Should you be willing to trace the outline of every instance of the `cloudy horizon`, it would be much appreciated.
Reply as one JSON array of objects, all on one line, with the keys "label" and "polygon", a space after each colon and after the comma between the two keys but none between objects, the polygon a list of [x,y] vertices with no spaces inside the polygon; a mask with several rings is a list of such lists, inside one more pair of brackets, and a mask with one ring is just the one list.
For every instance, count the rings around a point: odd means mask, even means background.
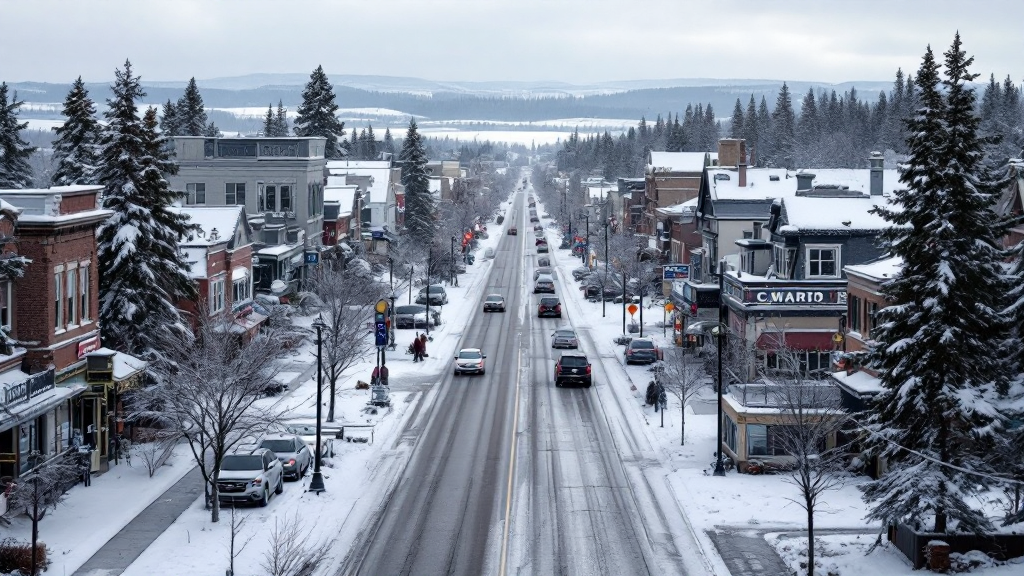
[{"label": "cloudy horizon", "polygon": [[940,59],[959,29],[966,52],[976,58],[971,70],[986,80],[990,73],[1019,82],[1024,75],[1024,39],[1016,30],[1016,19],[1000,16],[1015,13],[1018,5],[1007,0],[990,0],[976,6],[950,0],[871,1],[852,3],[811,0],[788,0],[769,3],[741,0],[715,4],[677,0],[561,0],[553,3],[539,0],[446,0],[304,1],[285,3],[267,0],[77,1],[40,0],[4,3],[5,20],[12,24],[0,39],[0,81],[70,82],[80,74],[87,82],[109,82],[127,58],[144,81],[165,82],[212,79],[262,73],[306,73],[321,64],[328,74],[411,77],[435,81],[515,81],[581,84],[622,81],[685,79],[755,79],[833,83],[891,81],[897,68],[914,73],[929,43]]}]

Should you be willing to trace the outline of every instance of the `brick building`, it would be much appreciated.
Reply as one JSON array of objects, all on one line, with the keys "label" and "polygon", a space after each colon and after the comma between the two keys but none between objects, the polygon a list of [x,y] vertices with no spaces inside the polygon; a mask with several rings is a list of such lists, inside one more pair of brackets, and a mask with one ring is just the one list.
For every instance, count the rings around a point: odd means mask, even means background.
[{"label": "brick building", "polygon": [[[65,186],[42,189],[0,190],[0,200],[18,213],[14,231],[18,253],[30,259],[22,278],[0,278],[0,299],[3,303],[1,316],[11,336],[24,345],[0,351],[0,380],[2,387],[3,414],[0,418],[0,476],[15,476],[25,473],[71,445],[74,431],[92,430],[100,435],[106,418],[104,393],[92,395],[86,385],[86,355],[101,346],[97,320],[99,308],[96,227],[110,216],[110,211],[99,208],[100,186]],[[104,438],[95,435],[91,441],[105,445]]]}]

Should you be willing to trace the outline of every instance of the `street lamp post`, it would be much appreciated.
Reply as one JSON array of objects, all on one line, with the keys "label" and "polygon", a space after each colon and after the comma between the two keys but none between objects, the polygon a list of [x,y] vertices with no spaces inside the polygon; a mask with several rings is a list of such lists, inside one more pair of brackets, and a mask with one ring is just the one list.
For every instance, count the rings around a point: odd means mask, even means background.
[{"label": "street lamp post", "polygon": [[428,254],[426,270],[426,290],[425,294],[426,308],[425,331],[429,336],[430,320],[430,285],[432,261],[432,247],[428,247]]},{"label": "street lamp post", "polygon": [[[608,280],[609,257],[608,234],[608,222],[607,217],[605,217],[604,226],[604,252],[605,268],[604,281],[601,290],[607,284]],[[605,299],[602,293],[602,317],[605,317]]]},{"label": "street lamp post", "polygon": [[719,314],[718,323],[711,331],[717,338],[717,419],[717,430],[716,463],[713,476],[725,476],[725,471],[722,456],[723,430],[722,422],[723,382],[722,358],[723,354],[723,340],[727,335],[724,322],[724,294],[723,290],[725,263],[723,259],[718,264],[719,280]]},{"label": "street lamp post", "polygon": [[456,272],[455,267],[455,255],[454,253],[456,240],[456,236],[453,235],[451,238],[451,257],[450,276],[450,280],[449,284],[454,285],[455,283]]},{"label": "street lamp post", "polygon": [[316,453],[314,470],[308,490],[317,494],[326,490],[321,468],[322,460],[322,431],[321,422],[323,385],[322,380],[322,331],[327,327],[322,318],[318,318],[311,326],[316,329],[317,337],[317,389],[316,400],[317,404],[316,415],[316,443],[315,447]]},{"label": "street lamp post", "polygon": [[587,266],[587,261],[589,254],[589,212],[585,214],[585,223],[586,227],[585,232],[585,247],[582,256],[582,262],[584,266]]}]

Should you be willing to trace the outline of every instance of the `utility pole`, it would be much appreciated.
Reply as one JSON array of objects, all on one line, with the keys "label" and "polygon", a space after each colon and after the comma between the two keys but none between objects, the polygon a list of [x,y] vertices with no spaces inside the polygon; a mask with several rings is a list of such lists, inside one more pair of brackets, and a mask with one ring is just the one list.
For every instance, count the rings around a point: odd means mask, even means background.
[{"label": "utility pole", "polygon": [[[609,257],[608,232],[608,222],[607,217],[605,217],[604,226],[604,237],[605,251],[604,249],[605,270],[603,286],[607,284],[608,279]],[[602,317],[605,317],[605,300],[602,293]]]}]

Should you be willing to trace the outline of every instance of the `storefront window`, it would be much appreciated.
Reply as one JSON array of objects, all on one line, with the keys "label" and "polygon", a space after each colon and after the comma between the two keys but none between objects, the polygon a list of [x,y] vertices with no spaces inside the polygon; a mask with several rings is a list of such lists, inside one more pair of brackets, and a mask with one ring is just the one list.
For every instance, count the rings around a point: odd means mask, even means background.
[{"label": "storefront window", "polygon": [[727,416],[724,429],[724,438],[726,445],[734,452],[738,451],[737,450],[738,426]]},{"label": "storefront window", "polygon": [[747,445],[747,453],[748,457],[759,456],[768,456],[768,441],[767,426],[760,424],[746,424]]}]

